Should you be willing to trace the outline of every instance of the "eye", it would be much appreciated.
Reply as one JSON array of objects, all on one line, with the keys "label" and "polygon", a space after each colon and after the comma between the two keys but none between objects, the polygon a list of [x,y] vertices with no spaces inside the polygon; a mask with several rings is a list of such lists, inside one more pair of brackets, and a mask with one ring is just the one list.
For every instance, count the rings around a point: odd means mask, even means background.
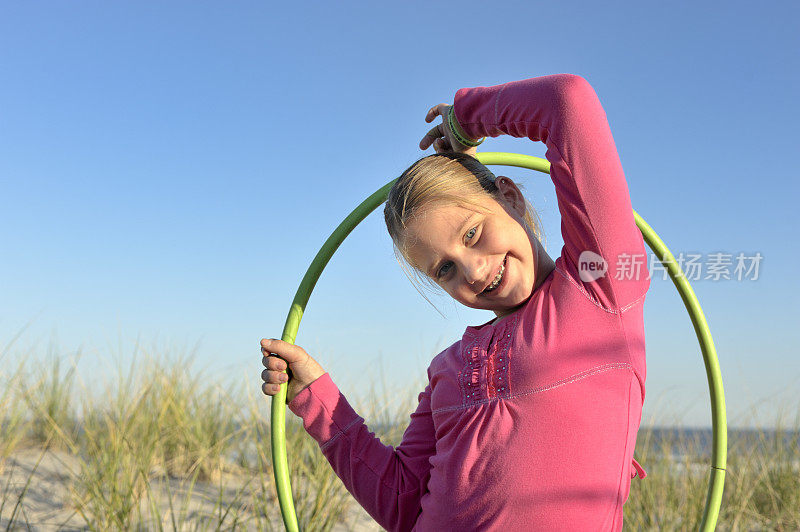
[{"label": "eye", "polygon": [[[437,270],[436,274],[436,279],[440,279],[448,274],[451,268],[452,264],[451,262],[446,262]],[[476,237],[478,227],[476,226],[471,229],[464,235],[467,240],[471,240]]]}]

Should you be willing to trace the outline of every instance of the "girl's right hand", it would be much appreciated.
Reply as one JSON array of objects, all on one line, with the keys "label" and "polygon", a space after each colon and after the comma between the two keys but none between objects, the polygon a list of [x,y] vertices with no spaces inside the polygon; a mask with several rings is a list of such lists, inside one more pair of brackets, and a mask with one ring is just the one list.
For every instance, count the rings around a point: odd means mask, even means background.
[{"label": "girl's right hand", "polygon": [[433,121],[437,116],[441,116],[442,122],[434,127],[424,136],[419,145],[420,149],[424,150],[432,145],[437,153],[452,151],[463,153],[476,157],[477,153],[476,147],[468,147],[461,144],[453,134],[448,125],[448,114],[452,105],[441,103],[432,107],[426,114],[425,121],[429,123]]},{"label": "girl's right hand", "polygon": [[261,376],[263,381],[262,390],[265,395],[275,396],[279,391],[281,384],[288,381],[288,386],[286,400],[287,404],[293,400],[297,394],[326,372],[323,368],[299,346],[275,339],[261,339],[262,363],[266,369],[262,371]]}]

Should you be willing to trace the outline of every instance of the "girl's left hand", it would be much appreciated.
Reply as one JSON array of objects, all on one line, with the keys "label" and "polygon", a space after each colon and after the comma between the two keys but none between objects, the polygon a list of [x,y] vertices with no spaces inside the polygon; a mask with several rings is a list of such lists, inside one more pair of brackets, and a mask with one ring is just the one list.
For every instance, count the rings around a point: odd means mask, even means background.
[{"label": "girl's left hand", "polygon": [[452,105],[442,103],[436,105],[429,110],[425,118],[426,122],[430,123],[438,116],[442,116],[442,122],[434,127],[424,136],[419,145],[423,151],[432,145],[437,153],[448,151],[453,151],[467,154],[475,157],[477,153],[476,147],[468,147],[461,144],[453,135],[447,123],[448,114]]}]

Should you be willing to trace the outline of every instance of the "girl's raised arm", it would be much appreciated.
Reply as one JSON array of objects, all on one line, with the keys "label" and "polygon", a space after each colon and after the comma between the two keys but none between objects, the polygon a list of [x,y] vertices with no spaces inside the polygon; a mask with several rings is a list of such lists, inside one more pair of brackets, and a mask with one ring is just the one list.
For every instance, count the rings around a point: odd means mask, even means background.
[{"label": "girl's raised arm", "polygon": [[532,78],[488,87],[461,88],[454,97],[455,117],[463,130],[471,139],[506,134],[543,142],[547,145],[546,157],[551,164],[551,178],[555,186],[562,221],[561,227],[564,244],[558,266],[599,305],[610,310],[622,309],[643,296],[649,286],[649,272],[643,240],[634,220],[627,183],[605,113],[595,92],[588,82],[579,75],[559,74]]}]

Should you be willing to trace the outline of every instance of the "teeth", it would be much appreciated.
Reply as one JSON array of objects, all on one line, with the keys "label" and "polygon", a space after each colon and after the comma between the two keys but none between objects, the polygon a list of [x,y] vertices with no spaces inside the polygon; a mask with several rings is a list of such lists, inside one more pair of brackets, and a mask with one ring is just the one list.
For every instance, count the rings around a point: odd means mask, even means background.
[{"label": "teeth", "polygon": [[489,292],[495,289],[501,282],[505,267],[505,259],[501,266],[500,270],[493,281],[490,286],[485,289],[484,292]]}]

